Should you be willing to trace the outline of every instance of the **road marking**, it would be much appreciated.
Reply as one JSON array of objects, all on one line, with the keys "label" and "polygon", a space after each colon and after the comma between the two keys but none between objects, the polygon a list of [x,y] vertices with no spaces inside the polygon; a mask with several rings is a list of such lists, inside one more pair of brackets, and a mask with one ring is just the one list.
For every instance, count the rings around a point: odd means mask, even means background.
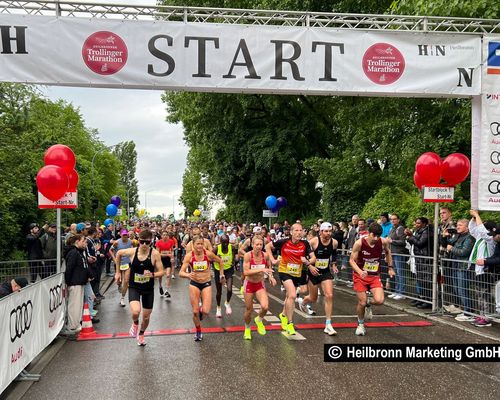
[{"label": "road marking", "polygon": [[271,315],[272,316],[268,316],[264,317],[265,320],[269,322],[278,322],[280,321],[278,317]]}]

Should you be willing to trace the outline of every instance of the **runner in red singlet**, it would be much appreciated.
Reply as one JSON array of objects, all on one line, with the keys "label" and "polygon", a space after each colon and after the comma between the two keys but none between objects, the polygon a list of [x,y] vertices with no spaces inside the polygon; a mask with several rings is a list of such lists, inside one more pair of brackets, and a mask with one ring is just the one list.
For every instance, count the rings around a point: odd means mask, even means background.
[{"label": "runner in red singlet", "polygon": [[[380,237],[382,233],[382,227],[377,223],[372,223],[368,229],[368,236],[357,240],[354,244],[350,258],[350,264],[353,270],[353,274],[354,290],[356,291],[358,302],[356,310],[358,318],[358,325],[355,334],[359,336],[365,335],[366,331],[364,324],[364,320],[372,317],[371,305],[380,305],[384,303],[384,295],[383,286],[380,277],[380,262],[384,251],[389,270],[388,271],[390,277],[396,276],[392,264],[392,257],[389,244],[385,240]],[[370,290],[373,296],[370,305],[367,300],[367,291]]]}]

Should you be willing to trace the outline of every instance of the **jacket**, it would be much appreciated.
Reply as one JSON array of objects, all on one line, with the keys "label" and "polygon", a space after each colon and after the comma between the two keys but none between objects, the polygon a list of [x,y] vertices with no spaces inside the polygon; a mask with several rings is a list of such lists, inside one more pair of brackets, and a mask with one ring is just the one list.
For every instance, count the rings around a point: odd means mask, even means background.
[{"label": "jacket", "polygon": [[458,234],[453,236],[453,237],[449,242],[453,247],[450,252],[450,258],[458,260],[468,260],[473,248],[475,242],[475,238],[467,232],[467,233]]},{"label": "jacket", "polygon": [[55,259],[57,256],[57,238],[56,234],[54,234],[47,232],[42,236],[40,240],[43,253],[43,258],[46,259]]},{"label": "jacket", "polygon": [[10,281],[7,281],[0,284],[0,298],[4,297],[12,293],[12,286]]},{"label": "jacket", "polygon": [[496,244],[493,255],[485,259],[484,266],[484,270],[485,272],[489,272],[495,274],[500,274],[500,243],[496,243]]},{"label": "jacket", "polygon": [[26,236],[27,248],[27,254],[28,260],[41,260],[43,257],[42,245],[40,241],[40,238],[44,232],[41,229],[38,234],[35,235],[31,233]]},{"label": "jacket", "polygon": [[406,239],[408,243],[414,246],[413,251],[415,256],[433,256],[433,245],[434,231],[432,226],[428,225],[418,230],[411,236]]},{"label": "jacket", "polygon": [[65,281],[68,286],[85,285],[92,277],[90,270],[88,267],[87,261],[84,255],[84,250],[74,246],[68,250],[65,256],[66,264],[65,277]]},{"label": "jacket", "polygon": [[396,254],[408,254],[408,250],[406,248],[406,236],[404,232],[404,227],[400,224],[392,227],[390,231],[388,236],[392,241],[390,245],[391,253]]}]

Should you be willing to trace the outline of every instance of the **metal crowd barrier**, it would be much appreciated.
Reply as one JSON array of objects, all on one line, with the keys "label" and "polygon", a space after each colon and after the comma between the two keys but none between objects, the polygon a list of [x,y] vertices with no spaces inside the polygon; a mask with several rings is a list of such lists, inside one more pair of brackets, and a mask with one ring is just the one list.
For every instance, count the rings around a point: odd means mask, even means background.
[{"label": "metal crowd barrier", "polygon": [[[429,305],[436,304],[437,306],[433,311],[441,314],[450,313],[458,315],[464,313],[470,317],[481,316],[500,322],[500,276],[487,272],[483,274],[477,274],[475,265],[465,261],[438,257],[438,270],[436,278],[438,285],[436,293],[437,298],[433,299],[433,258],[406,254],[392,254],[396,276],[390,280],[388,275],[385,261],[382,262],[381,277],[386,295],[399,295],[406,299],[415,300]],[[338,250],[338,258],[337,263],[339,271],[335,278],[337,282],[352,286],[352,269],[349,263],[350,252],[346,249]]]},{"label": "metal crowd barrier", "polygon": [[43,279],[56,274],[56,259],[47,259],[43,260],[31,260],[9,261],[0,261],[0,283],[18,277],[25,277],[29,283],[33,283],[38,280]]}]

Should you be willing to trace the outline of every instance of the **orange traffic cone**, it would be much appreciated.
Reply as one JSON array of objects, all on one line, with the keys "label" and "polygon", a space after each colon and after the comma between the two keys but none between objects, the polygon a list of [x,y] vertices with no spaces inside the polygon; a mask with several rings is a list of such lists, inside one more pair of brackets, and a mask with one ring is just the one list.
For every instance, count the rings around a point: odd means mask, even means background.
[{"label": "orange traffic cone", "polygon": [[79,334],[79,337],[87,337],[91,336],[96,335],[96,333],[93,327],[89,309],[88,304],[89,303],[85,302],[84,307],[82,319],[82,328]]}]

